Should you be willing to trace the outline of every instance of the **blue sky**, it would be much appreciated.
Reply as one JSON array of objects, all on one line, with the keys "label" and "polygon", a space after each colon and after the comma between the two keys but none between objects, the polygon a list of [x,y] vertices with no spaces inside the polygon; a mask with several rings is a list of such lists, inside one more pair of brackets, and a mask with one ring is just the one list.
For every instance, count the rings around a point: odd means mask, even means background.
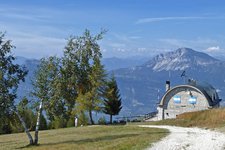
[{"label": "blue sky", "polygon": [[81,35],[85,29],[90,29],[95,34],[99,32],[101,28],[107,29],[108,31],[104,38],[100,43],[104,57],[120,57],[143,56],[152,56],[164,52],[174,50],[180,47],[189,47],[199,51],[202,51],[212,55],[220,56],[225,55],[225,1],[221,0],[129,0],[75,0],[40,0],[36,1],[26,0],[14,0],[6,1],[0,0],[0,31],[6,31],[6,35],[7,39],[11,39],[16,47],[14,51],[15,55],[31,58],[39,58],[52,55],[62,55],[66,40],[71,35]]}]

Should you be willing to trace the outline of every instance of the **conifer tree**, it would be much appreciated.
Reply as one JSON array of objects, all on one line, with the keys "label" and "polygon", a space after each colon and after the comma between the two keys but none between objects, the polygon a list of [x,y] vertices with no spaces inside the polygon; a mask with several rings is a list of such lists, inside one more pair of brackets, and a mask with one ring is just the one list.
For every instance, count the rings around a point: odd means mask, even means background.
[{"label": "conifer tree", "polygon": [[106,89],[105,90],[105,94],[104,105],[103,112],[106,114],[110,115],[110,122],[112,125],[112,116],[117,115],[118,115],[120,111],[122,108],[122,104],[117,83],[114,76],[112,76],[110,80],[107,83]]}]

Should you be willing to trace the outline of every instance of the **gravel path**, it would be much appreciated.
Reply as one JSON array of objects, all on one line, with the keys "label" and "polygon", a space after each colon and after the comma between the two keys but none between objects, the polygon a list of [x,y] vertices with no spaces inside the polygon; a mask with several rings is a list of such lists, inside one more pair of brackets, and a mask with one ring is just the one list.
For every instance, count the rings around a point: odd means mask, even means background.
[{"label": "gravel path", "polygon": [[225,149],[225,134],[213,131],[197,128],[187,128],[171,126],[165,126],[145,125],[140,125],[140,127],[146,127],[163,128],[168,129],[171,133],[160,141],[152,145],[154,146],[151,147],[147,149],[149,150],[221,150]]}]

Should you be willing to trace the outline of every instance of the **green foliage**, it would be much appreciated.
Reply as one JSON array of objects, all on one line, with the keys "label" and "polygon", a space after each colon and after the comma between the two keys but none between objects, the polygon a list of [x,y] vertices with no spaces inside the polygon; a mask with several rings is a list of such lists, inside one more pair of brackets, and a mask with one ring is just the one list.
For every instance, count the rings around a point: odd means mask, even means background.
[{"label": "green foliage", "polygon": [[13,130],[11,124],[10,125],[10,120],[8,119],[1,119],[0,122],[1,120],[0,127],[0,134],[7,134],[12,133]]},{"label": "green foliage", "polygon": [[33,90],[32,95],[38,99],[40,101],[36,101],[38,102],[43,101],[43,108],[46,112],[50,121],[53,121],[55,117],[61,118],[66,117],[65,113],[66,113],[65,103],[61,95],[61,88],[60,69],[60,61],[61,60],[56,57],[51,57],[47,58],[42,58],[37,72],[36,75],[36,79],[34,83],[33,82],[34,88],[34,92]]},{"label": "green foliage", "polygon": [[[4,120],[1,119],[0,122],[1,120],[0,127],[0,135],[3,134],[8,134],[12,133],[12,129],[13,130],[11,126],[8,121],[9,120],[4,119]],[[3,120],[4,122],[2,122]]]},{"label": "green foliage", "polygon": [[47,130],[48,128],[47,122],[43,114],[42,116],[41,114],[40,119],[40,130]]},{"label": "green foliage", "polygon": [[114,76],[112,76],[110,80],[107,82],[107,86],[105,90],[105,94],[104,107],[103,111],[105,114],[109,114],[110,116],[110,123],[112,123],[112,116],[114,115],[118,115],[121,109],[122,109],[122,105],[120,96],[118,87]]},{"label": "green foliage", "polygon": [[[65,48],[63,60],[63,65],[62,70],[64,78],[63,78],[66,83],[64,86],[66,85],[65,89],[67,89],[66,97],[67,101],[74,102],[75,99],[77,99],[79,109],[77,110],[86,111],[89,113],[90,120],[92,124],[94,123],[92,117],[92,111],[99,111],[101,102],[100,95],[99,91],[104,82],[103,82],[105,74],[104,68],[101,64],[100,60],[102,56],[99,46],[97,42],[102,39],[103,35],[106,31],[103,31],[96,35],[92,36],[89,30],[85,30],[84,35],[77,37],[71,37],[68,41],[67,45]],[[69,96],[73,94],[73,97]]]},{"label": "green foliage", "polygon": [[[24,132],[24,130],[23,126],[22,126],[20,121],[15,113],[11,113],[10,115],[3,119],[0,123],[0,134],[13,133]],[[23,98],[20,102],[17,107],[20,114],[22,116],[25,123],[29,130],[34,130],[36,118],[35,114],[33,112],[28,105],[28,100],[25,98]]]},{"label": "green foliage", "polygon": [[[46,112],[47,117],[50,121],[50,128],[57,128],[74,126],[74,110],[81,116],[81,120],[82,124],[87,124],[86,113],[87,111],[89,114],[91,123],[94,124],[92,117],[92,111],[100,111],[102,103],[102,90],[104,86],[106,73],[105,75],[104,65],[102,65],[100,60],[102,56],[99,46],[97,42],[101,39],[105,31],[102,32],[94,36],[92,36],[89,30],[85,30],[84,35],[77,37],[74,36],[69,39],[64,51],[64,56],[60,59],[55,57],[43,58],[40,63],[39,68],[36,74],[36,79],[34,83],[34,90],[32,94],[40,101],[43,101],[43,108]],[[74,107],[77,102],[76,108]]]},{"label": "green foliage", "polygon": [[[34,130],[36,121],[36,117],[34,113],[29,105],[29,102],[27,98],[25,96],[19,103],[17,106],[18,111],[20,115],[21,115],[23,119],[26,124],[27,128],[30,130]],[[12,124],[13,132],[24,132],[24,129],[19,120],[18,116],[14,113],[12,118],[11,121],[13,121]]]},{"label": "green foliage", "polygon": [[24,67],[17,64],[12,63],[15,59],[14,55],[13,57],[11,50],[15,47],[12,45],[10,40],[6,40],[5,37],[4,33],[0,32],[0,133],[8,133],[12,132],[11,125],[11,121],[8,119],[12,117],[12,113],[11,111],[14,107],[14,101],[17,96],[16,93],[20,81],[24,81],[24,79],[27,73],[27,71]]},{"label": "green foliage", "polygon": [[106,124],[106,120],[105,117],[101,117],[100,119],[99,117],[98,124],[101,125],[105,125]]},{"label": "green foliage", "polygon": [[88,121],[89,123],[88,119],[89,120],[87,115],[82,111],[83,112],[81,112],[77,114],[78,118],[78,126],[81,126],[88,125]]},{"label": "green foliage", "polygon": [[70,118],[67,122],[66,127],[74,127],[75,125],[75,121],[74,117],[70,117]]},{"label": "green foliage", "polygon": [[64,118],[54,117],[56,118],[52,121],[51,122],[49,126],[51,126],[48,128],[52,129],[55,129],[62,128],[66,127],[66,120]]},{"label": "green foliage", "polygon": [[54,62],[58,60],[57,59],[56,57],[51,57],[47,58],[42,58],[40,64],[39,64],[37,72],[35,73],[36,75],[35,81],[33,81],[34,90],[32,91],[32,95],[38,99],[41,100],[43,100],[43,102],[47,103],[48,101],[52,96],[54,91],[53,90],[52,86],[54,83],[56,76],[57,78],[58,73],[57,62]]},{"label": "green foliage", "polygon": [[[58,105],[51,105],[53,101],[54,103],[55,97],[55,95],[58,99],[58,94],[56,94],[55,93],[59,92],[55,89],[57,89],[54,84],[57,79],[59,73],[58,62],[59,62],[57,58],[55,57],[51,57],[47,58],[42,58],[40,64],[36,73],[36,79],[33,83],[34,88],[32,92],[32,95],[38,99],[39,107],[38,109],[37,107],[37,121],[35,131],[35,135],[34,144],[37,145],[38,143],[38,136],[39,128],[46,128],[41,126],[41,125],[45,125],[47,129],[47,123],[41,121],[45,120],[42,115],[42,110],[47,108],[51,109]],[[46,111],[47,113],[50,112],[50,116],[53,116],[51,111]]]}]

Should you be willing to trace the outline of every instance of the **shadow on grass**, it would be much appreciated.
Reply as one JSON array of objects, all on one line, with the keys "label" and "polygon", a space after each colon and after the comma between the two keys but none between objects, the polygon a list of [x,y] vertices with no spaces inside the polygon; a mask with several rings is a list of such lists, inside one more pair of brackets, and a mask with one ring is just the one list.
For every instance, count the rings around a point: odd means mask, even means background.
[{"label": "shadow on grass", "polygon": [[[78,140],[73,140],[58,142],[49,143],[43,144],[33,145],[29,145],[21,147],[19,147],[16,149],[30,148],[38,146],[49,146],[61,144],[78,144],[91,143],[105,141],[111,141],[116,139],[125,138],[137,136],[142,134],[125,134],[123,135],[116,135],[104,136],[96,138],[90,138]],[[155,132],[151,133],[146,133],[149,134],[155,134],[170,133],[168,132]]]},{"label": "shadow on grass", "polygon": [[7,144],[5,143],[9,144],[10,143],[14,143],[16,141],[7,141],[1,142],[0,140],[0,144]]},{"label": "shadow on grass", "polygon": [[40,144],[35,145],[31,145],[29,144],[24,146],[16,148],[17,149],[32,148],[33,146],[34,148],[40,145]]}]

